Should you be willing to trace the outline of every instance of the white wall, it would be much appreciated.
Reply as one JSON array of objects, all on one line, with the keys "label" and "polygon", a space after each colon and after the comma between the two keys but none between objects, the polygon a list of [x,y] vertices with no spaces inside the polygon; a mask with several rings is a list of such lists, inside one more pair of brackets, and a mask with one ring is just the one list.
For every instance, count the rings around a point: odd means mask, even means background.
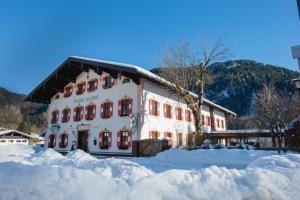
[{"label": "white wall", "polygon": [[[129,117],[120,117],[118,114],[118,100],[124,97],[125,95],[133,99],[132,110],[133,114],[137,112],[137,92],[138,88],[136,84],[131,81],[130,83],[122,84],[122,80],[115,80],[115,84],[112,88],[104,89],[102,87],[101,77],[92,70],[88,71],[89,78],[87,78],[87,73],[83,72],[77,77],[76,84],[70,83],[68,83],[73,85],[73,91],[72,96],[64,98],[62,93],[59,94],[59,99],[52,98],[51,103],[48,109],[48,126],[49,128],[47,133],[45,146],[48,146],[48,135],[52,132],[57,132],[56,146],[55,148],[62,151],[71,149],[72,141],[77,141],[77,126],[81,124],[89,125],[90,127],[88,142],[89,142],[89,152],[98,153],[104,152],[109,153],[113,152],[116,153],[131,153],[131,148],[127,150],[119,150],[117,146],[117,132],[124,127],[130,128]],[[92,120],[86,120],[84,119],[78,122],[73,122],[73,108],[81,105],[85,106],[90,103],[96,103],[96,118]],[[98,78],[98,87],[96,91],[90,92],[85,91],[84,94],[76,95],[76,90],[75,88],[77,83],[93,79],[94,78]],[[112,146],[107,150],[99,148],[99,132],[106,128],[112,132]],[[113,102],[113,117],[106,119],[102,119],[100,116],[100,105],[107,99]],[[50,122],[51,118],[51,112],[56,109],[60,110],[58,125],[61,127],[56,131],[50,128],[53,126]],[[64,132],[69,134],[68,148],[59,149],[59,134]],[[68,106],[71,110],[71,114],[70,121],[66,123],[61,123],[62,110]],[[136,141],[137,134],[133,132],[132,139]],[[94,145],[94,139],[97,139],[97,146]],[[109,74],[103,72],[102,77]]]},{"label": "white wall", "polygon": [[[162,139],[164,132],[173,132],[173,144],[176,145],[177,141],[176,135],[179,133],[183,133],[183,145],[186,141],[186,134],[190,133],[195,131],[194,122],[187,122],[185,119],[185,111],[187,108],[186,104],[182,100],[178,100],[178,97],[171,95],[169,91],[147,80],[143,79],[143,94],[142,103],[144,111],[144,123],[142,124],[141,133],[140,139],[148,139],[150,131],[160,131],[160,139]],[[160,116],[155,116],[149,115],[149,101],[150,99],[158,101],[160,104]],[[165,118],[163,112],[163,103],[167,103],[172,105],[173,113],[173,118],[171,119]],[[214,110],[215,121],[215,125],[217,119],[224,120],[224,124],[225,128],[219,128],[216,130],[222,130],[226,129],[225,115],[223,111]],[[175,107],[179,107],[183,109],[183,120],[181,121],[176,119],[175,111]],[[209,106],[205,105],[204,104],[202,112],[206,120],[206,116],[210,116],[210,111]],[[204,132],[211,132],[211,126],[204,125]]]}]

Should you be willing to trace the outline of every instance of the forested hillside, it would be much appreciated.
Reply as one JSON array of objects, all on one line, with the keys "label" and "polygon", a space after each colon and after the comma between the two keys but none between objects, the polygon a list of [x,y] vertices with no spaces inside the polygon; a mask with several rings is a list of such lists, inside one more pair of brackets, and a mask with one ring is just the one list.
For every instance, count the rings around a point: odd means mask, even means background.
[{"label": "forested hillside", "polygon": [[[284,68],[271,65],[267,65],[249,60],[235,60],[231,61],[216,63],[209,67],[208,74],[211,78],[212,81],[206,85],[205,92],[206,98],[214,102],[232,110],[240,116],[251,115],[255,107],[254,102],[254,98],[257,92],[261,89],[264,84],[273,84],[274,86],[287,94],[291,94],[295,91],[294,86],[291,80],[299,76],[299,73]],[[159,75],[159,68],[151,69],[151,71]]]},{"label": "forested hillside", "polygon": [[3,127],[13,129],[17,129],[28,133],[35,132],[39,132],[44,130],[46,126],[46,112],[47,106],[42,104],[37,104],[26,102],[24,100],[25,95],[22,95],[10,92],[3,88],[0,88],[0,127]]}]

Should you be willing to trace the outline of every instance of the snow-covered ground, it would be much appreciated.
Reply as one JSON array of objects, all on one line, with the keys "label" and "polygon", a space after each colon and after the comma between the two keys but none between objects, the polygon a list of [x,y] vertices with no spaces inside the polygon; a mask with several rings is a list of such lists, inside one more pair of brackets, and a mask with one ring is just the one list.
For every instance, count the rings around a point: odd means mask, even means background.
[{"label": "snow-covered ground", "polygon": [[243,150],[233,150],[219,149],[187,151],[179,149],[174,149],[161,153],[157,157],[147,158],[117,158],[97,159],[79,150],[63,156],[51,149],[44,151],[21,145],[11,145],[7,146],[0,146],[0,199],[10,200],[15,199],[29,200],[34,199],[54,199],[58,200],[63,199],[69,200],[82,199],[92,200],[99,199],[208,199],[300,199],[300,155],[296,154],[278,155],[274,152]]}]

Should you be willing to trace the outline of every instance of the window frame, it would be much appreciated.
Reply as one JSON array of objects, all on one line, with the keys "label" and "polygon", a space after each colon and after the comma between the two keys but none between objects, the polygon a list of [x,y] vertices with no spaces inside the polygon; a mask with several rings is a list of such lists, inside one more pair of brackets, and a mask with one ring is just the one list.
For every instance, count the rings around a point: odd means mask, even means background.
[{"label": "window frame", "polygon": [[64,88],[64,98],[68,98],[68,97],[72,96],[73,90],[73,86],[68,86]]},{"label": "window frame", "polygon": [[[87,82],[88,86],[87,89],[88,87],[87,91],[89,92],[93,92],[97,90],[98,88],[98,79],[92,79],[94,80],[90,80]],[[91,86],[92,84],[92,88]]]},{"label": "window frame", "polygon": [[76,95],[81,95],[85,93],[85,88],[86,82],[80,82],[82,83],[78,83],[76,86],[77,90],[76,91]]}]

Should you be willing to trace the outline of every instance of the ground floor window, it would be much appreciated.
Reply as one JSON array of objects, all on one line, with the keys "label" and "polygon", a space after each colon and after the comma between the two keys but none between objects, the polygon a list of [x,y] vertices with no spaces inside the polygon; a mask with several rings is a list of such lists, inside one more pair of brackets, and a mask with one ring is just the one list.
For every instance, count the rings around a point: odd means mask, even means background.
[{"label": "ground floor window", "polygon": [[130,131],[119,131],[117,134],[117,145],[119,149],[127,149],[131,147],[132,146],[131,133]]},{"label": "ground floor window", "polygon": [[160,133],[157,131],[150,131],[149,134],[149,139],[159,139],[160,137]]},{"label": "ground floor window", "polygon": [[99,135],[99,145],[100,149],[109,149],[111,146],[111,137],[112,133],[108,131],[102,131],[104,132],[100,132]]},{"label": "ground floor window", "polygon": [[59,148],[67,148],[68,144],[68,134],[66,133],[64,133],[60,135],[59,146]]},{"label": "ground floor window", "polygon": [[56,135],[54,134],[50,134],[48,137],[48,148],[54,148],[56,144]]},{"label": "ground floor window", "polygon": [[164,138],[167,138],[169,140],[169,144],[172,145],[173,145],[173,136],[172,132],[165,132],[164,134]]}]

